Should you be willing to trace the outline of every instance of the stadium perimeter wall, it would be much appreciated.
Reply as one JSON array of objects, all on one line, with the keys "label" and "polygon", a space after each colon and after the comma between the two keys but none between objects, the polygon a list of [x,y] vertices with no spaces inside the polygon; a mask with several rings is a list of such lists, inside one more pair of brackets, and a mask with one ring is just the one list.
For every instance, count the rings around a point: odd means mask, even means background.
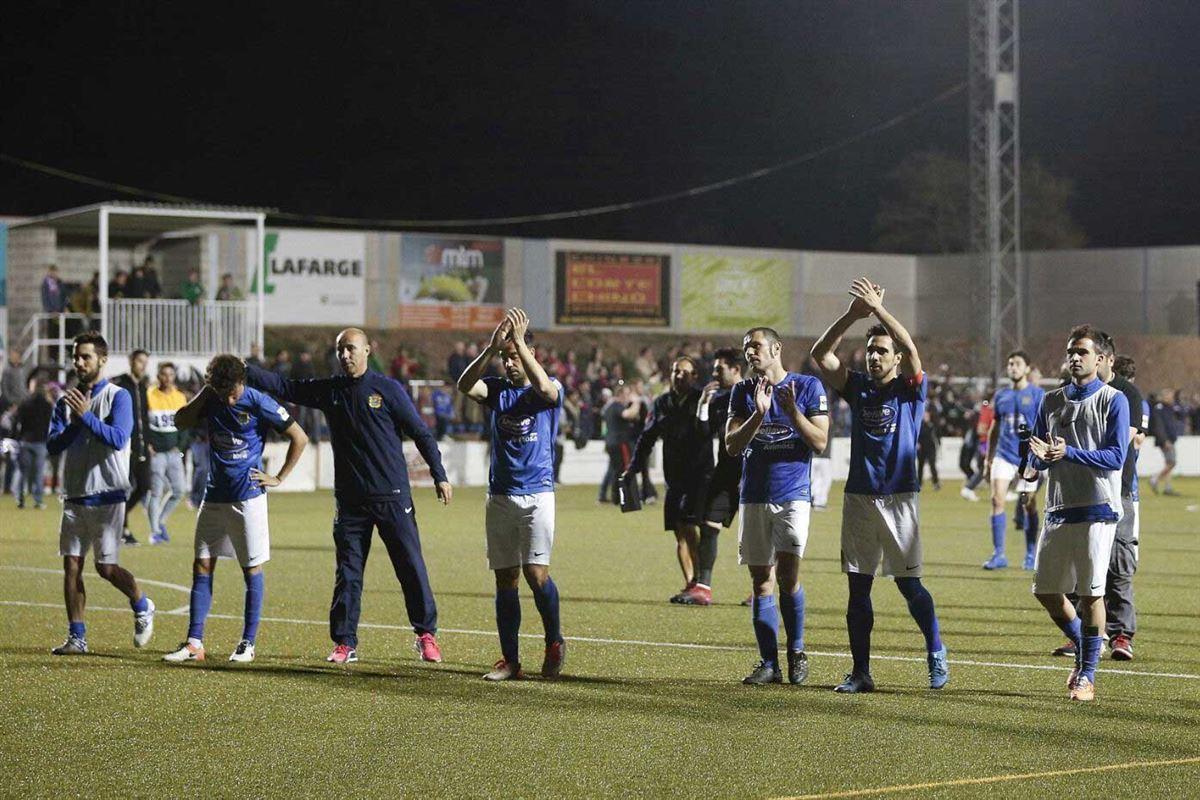
[{"label": "stadium perimeter wall", "polygon": [[[268,233],[265,284],[267,325],[360,325],[379,332],[404,331],[407,343],[430,341],[429,360],[442,360],[441,335],[478,338],[490,330],[505,306],[522,305],[530,314],[534,329],[557,332],[600,331],[588,339],[663,334],[667,339],[730,341],[752,324],[771,324],[786,336],[794,353],[814,338],[844,309],[850,279],[868,273],[887,286],[887,303],[939,363],[945,361],[958,373],[986,373],[987,275],[977,260],[967,255],[909,255],[800,251],[658,243],[516,238],[368,231],[332,231],[270,227]],[[1056,360],[1054,343],[1074,322],[1091,321],[1114,333],[1125,350],[1130,337],[1172,337],[1140,344],[1143,370],[1159,369],[1154,362],[1171,362],[1162,375],[1145,372],[1150,385],[1182,384],[1184,388],[1200,388],[1200,355],[1200,246],[1030,252],[1023,254],[1028,342],[1043,361]],[[7,241],[8,338],[16,334],[39,305],[37,288],[48,263],[57,262],[65,282],[87,281],[99,260],[95,244],[77,236],[60,238],[49,227],[11,227]],[[161,262],[163,285],[170,292],[194,260],[211,295],[219,274],[230,271],[248,292],[254,254],[249,232],[237,228],[201,227],[158,243],[124,243],[111,249],[113,268],[128,268],[135,256],[151,250]],[[427,296],[437,282],[453,284],[449,295]]]},{"label": "stadium perimeter wall", "polygon": [[[438,444],[448,476],[455,486],[485,486],[487,482],[488,456],[486,443],[445,440]],[[306,450],[285,484],[271,492],[299,492],[333,488],[333,459],[330,444],[324,442]],[[581,449],[567,448],[562,467],[562,482],[567,485],[599,485],[609,462],[602,442],[592,441]],[[958,465],[958,454],[963,440],[955,438],[942,439],[938,462],[939,475],[949,485],[942,491],[951,491],[963,477]],[[1178,464],[1176,474],[1189,476],[1200,475],[1200,436],[1185,436],[1177,441]],[[836,437],[832,449],[834,480],[846,480],[849,462],[849,438]],[[1148,443],[1142,450],[1138,463],[1138,473],[1146,478],[1162,469],[1161,452]],[[433,485],[427,469],[414,447],[405,448],[413,484],[427,486]],[[266,444],[264,456],[268,471],[272,463],[282,463],[288,445],[281,441]],[[656,483],[663,484],[660,442],[652,459],[651,476]]]}]

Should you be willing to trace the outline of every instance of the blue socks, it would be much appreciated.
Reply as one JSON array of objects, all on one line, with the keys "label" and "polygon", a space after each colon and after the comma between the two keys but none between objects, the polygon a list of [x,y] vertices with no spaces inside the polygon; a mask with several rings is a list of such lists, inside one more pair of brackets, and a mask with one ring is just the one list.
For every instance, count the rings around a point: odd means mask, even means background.
[{"label": "blue socks", "polygon": [[805,650],[803,639],[805,607],[805,594],[802,585],[793,594],[789,594],[781,592],[779,600],[781,613],[786,634],[788,652],[799,652]]},{"label": "blue socks", "polygon": [[518,589],[497,589],[495,603],[497,624],[502,654],[505,660],[512,665],[519,663],[518,637],[521,621],[521,610]]},{"label": "blue socks", "polygon": [[905,598],[911,615],[917,623],[925,638],[927,652],[935,653],[941,650],[943,646],[940,637],[939,624],[935,611],[934,602],[931,595],[918,578],[907,577],[896,579],[897,587]]},{"label": "blue socks", "polygon": [[1005,512],[1001,511],[1000,513],[991,515],[991,525],[994,554],[1003,555],[1005,547],[1006,525],[1007,520]]},{"label": "blue socks", "polygon": [[69,622],[69,636],[83,640],[86,639],[86,627],[84,622]]},{"label": "blue socks", "polygon": [[139,599],[130,602],[131,609],[136,613],[143,613],[149,610],[149,602],[148,597],[144,592]]},{"label": "blue socks", "polygon": [[536,606],[542,619],[545,631],[545,639],[547,646],[562,639],[560,624],[560,613],[559,594],[556,584],[548,577],[544,585],[533,589],[533,593]]},{"label": "blue socks", "polygon": [[873,625],[873,609],[870,596],[873,579],[872,575],[848,573],[849,595],[846,618],[853,663],[853,672],[860,675],[869,675],[870,642]]},{"label": "blue socks", "polygon": [[1098,665],[1103,644],[1103,639],[1101,635],[1084,634],[1081,638],[1081,657],[1077,659],[1077,665],[1080,670],[1080,676],[1087,677],[1090,682],[1095,683],[1095,672]]},{"label": "blue socks", "polygon": [[213,578],[211,574],[202,574],[196,573],[193,577],[193,584],[190,596],[188,638],[202,641],[206,619],[211,607]]},{"label": "blue socks", "polygon": [[774,595],[762,597],[756,595],[752,602],[752,621],[761,659],[765,662],[777,668],[778,664],[778,617],[776,603]]},{"label": "blue socks", "polygon": [[1082,670],[1083,643],[1082,645],[1082,627],[1080,619],[1077,617],[1069,621],[1056,619],[1054,620],[1064,634],[1074,643],[1076,650],[1075,667]]},{"label": "blue socks", "polygon": [[264,574],[261,572],[245,575],[246,588],[245,592],[244,623],[242,638],[254,645],[260,620],[265,590]]}]

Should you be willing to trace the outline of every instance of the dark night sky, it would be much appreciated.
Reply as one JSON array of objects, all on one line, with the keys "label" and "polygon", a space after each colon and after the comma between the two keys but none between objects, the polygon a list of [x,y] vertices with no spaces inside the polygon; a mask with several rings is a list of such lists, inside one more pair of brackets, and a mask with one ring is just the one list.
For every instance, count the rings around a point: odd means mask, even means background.
[{"label": "dark night sky", "polygon": [[[966,0],[891,2],[664,2],[551,3],[329,4],[324,11],[296,13],[297,4],[145,4],[38,3],[5,12],[0,39],[4,91],[0,151],[106,179],[215,202],[271,206],[302,213],[402,218],[476,217],[545,212],[637,199],[735,175],[829,144],[919,104],[966,77]],[[1200,3],[1024,0],[1022,10],[1022,151],[1077,183],[1073,211],[1094,246],[1200,243],[1200,57],[1195,43]],[[702,198],[582,220],[491,229],[516,235],[689,241],[819,249],[867,249],[882,177],[908,153],[929,148],[965,155],[966,93],[891,130],[812,163]],[[0,213],[39,213],[116,196],[0,163]]]}]

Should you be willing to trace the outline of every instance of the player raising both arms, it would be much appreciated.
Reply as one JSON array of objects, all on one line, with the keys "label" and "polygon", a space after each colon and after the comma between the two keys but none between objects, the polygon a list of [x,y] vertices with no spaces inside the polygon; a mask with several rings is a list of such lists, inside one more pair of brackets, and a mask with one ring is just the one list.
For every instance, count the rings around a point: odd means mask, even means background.
[{"label": "player raising both arms", "polygon": [[[521,615],[518,587],[523,572],[543,621],[546,647],[541,674],[549,679],[560,675],[567,647],[561,634],[558,588],[548,573],[554,538],[555,502],[553,471],[554,447],[564,392],[558,381],[549,377],[529,346],[528,317],[522,309],[510,309],[495,330],[487,348],[468,366],[458,380],[458,389],[471,399],[490,408],[491,459],[485,520],[488,563],[496,578],[495,607],[502,657],[483,678],[490,681],[522,679],[518,643]],[[500,355],[506,377],[481,377],[495,355]]]},{"label": "player raising both arms", "polygon": [[[996,391],[993,401],[994,417],[989,429],[985,474],[990,476],[991,500],[991,526],[993,546],[992,556],[982,565],[985,570],[1005,569],[1009,565],[1005,553],[1006,519],[1005,504],[1010,485],[1016,476],[1021,457],[1019,450],[1019,426],[1025,424],[1032,430],[1037,411],[1045,394],[1044,390],[1029,381],[1029,376],[1032,368],[1026,351],[1018,350],[1008,354],[1006,372],[1013,385]],[[1026,547],[1023,569],[1033,570],[1038,527],[1037,500],[1037,483],[1018,479],[1016,489],[1019,495],[1018,503],[1024,510],[1024,524]]]},{"label": "player raising both arms", "polygon": [[[854,668],[834,690],[843,693],[869,692],[875,689],[869,669],[870,639],[874,621],[871,595],[874,573],[893,577],[925,639],[930,688],[941,689],[948,681],[946,650],[941,641],[933,599],[921,582],[922,556],[919,534],[919,484],[916,461],[917,442],[923,418],[927,386],[919,355],[910,334],[883,305],[883,290],[865,277],[854,280],[849,293],[854,298],[848,310],[823,334],[811,351],[829,385],[848,401],[852,411],[850,467],[844,498],[841,541],[843,568],[848,575],[849,597],[846,617]],[[867,374],[848,370],[834,354],[844,334],[857,321],[874,315],[880,322],[867,330]]]},{"label": "player raising both arms", "polygon": [[[1032,467],[1049,472],[1044,529],[1038,541],[1033,591],[1052,619],[1075,645],[1075,667],[1067,683],[1071,700],[1090,701],[1095,698],[1095,673],[1100,657],[1106,620],[1104,597],[1112,547],[1122,513],[1121,474],[1132,433],[1127,396],[1101,380],[1097,372],[1112,346],[1107,334],[1083,324],[1072,330],[1067,343],[1067,365],[1072,382],[1045,395],[1030,443]],[[1070,593],[1078,594],[1079,613],[1066,596]]]},{"label": "player raising both arms", "polygon": [[746,360],[756,375],[733,386],[725,442],[730,455],[744,454],[739,517],[739,563],[747,565],[753,582],[752,620],[761,660],[742,683],[756,685],[782,682],[777,653],[778,615],[774,593],[777,582],[787,642],[788,682],[801,684],[808,675],[808,663],[803,641],[805,597],[798,570],[807,543],[811,510],[810,465],[813,453],[824,449],[829,429],[828,402],[821,382],[815,377],[788,372],[781,362],[782,343],[776,330],[760,326],[747,332],[742,343]]},{"label": "player raising both arms", "polygon": [[[305,432],[279,403],[264,393],[245,386],[245,365],[237,356],[225,354],[214,357],[207,368],[204,387],[174,415],[172,427],[183,431],[207,421],[210,441],[210,462],[205,495],[197,517],[194,542],[195,553],[187,639],[174,651],[163,656],[165,662],[204,661],[203,631],[212,600],[213,575],[218,557],[236,557],[243,571],[245,586],[243,635],[228,660],[235,662],[253,662],[265,588],[262,565],[270,559],[266,488],[279,486],[293,469],[309,440]],[[263,435],[269,427],[283,434],[289,443],[284,463],[274,476],[262,472]]]}]

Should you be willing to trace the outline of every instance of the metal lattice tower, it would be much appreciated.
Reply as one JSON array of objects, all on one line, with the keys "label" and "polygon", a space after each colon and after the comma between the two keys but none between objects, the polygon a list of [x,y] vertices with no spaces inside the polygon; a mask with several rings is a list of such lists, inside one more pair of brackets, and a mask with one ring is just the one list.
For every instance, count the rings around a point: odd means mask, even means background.
[{"label": "metal lattice tower", "polygon": [[970,233],[972,250],[989,274],[989,356],[994,379],[1001,377],[1006,353],[1023,345],[1024,333],[1023,275],[1020,254],[1020,202],[1018,0],[968,0],[969,66]]}]

